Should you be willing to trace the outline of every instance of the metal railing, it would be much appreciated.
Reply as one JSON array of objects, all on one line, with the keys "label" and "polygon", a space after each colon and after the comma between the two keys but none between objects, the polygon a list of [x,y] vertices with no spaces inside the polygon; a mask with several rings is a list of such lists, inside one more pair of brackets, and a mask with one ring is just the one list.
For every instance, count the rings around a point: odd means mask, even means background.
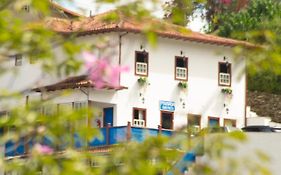
[{"label": "metal railing", "polygon": [[140,127],[145,127],[145,120],[138,119],[134,119],[133,122],[133,126]]},{"label": "metal railing", "polygon": [[[135,141],[140,142],[144,141],[148,137],[154,137],[160,134],[164,136],[170,137],[174,132],[169,130],[164,130],[158,125],[158,129],[146,128],[132,126],[129,121],[127,126],[122,126],[112,127],[109,125],[103,128],[94,128],[99,131],[99,136],[94,136],[91,140],[87,142],[83,137],[76,133],[73,135],[73,139],[72,143],[67,142],[67,143],[62,142],[62,145],[56,146],[51,138],[45,135],[39,144],[46,145],[52,148],[56,151],[63,151],[67,146],[73,147],[77,149],[87,148],[88,149],[93,149],[125,142],[130,141]],[[32,137],[19,139],[21,140],[17,142],[9,141],[5,143],[5,157],[9,157],[22,156],[28,155],[30,151],[38,142]],[[140,123],[145,123],[141,121]]]},{"label": "metal railing", "polygon": [[136,74],[143,75],[147,75],[147,71],[148,67],[147,68],[147,63],[140,62],[136,62]]},{"label": "metal railing", "polygon": [[180,67],[176,67],[176,77],[177,79],[181,79],[186,80],[187,78],[187,68]]},{"label": "metal railing", "polygon": [[231,77],[229,73],[219,73],[219,84],[222,85],[230,85],[231,81]]}]

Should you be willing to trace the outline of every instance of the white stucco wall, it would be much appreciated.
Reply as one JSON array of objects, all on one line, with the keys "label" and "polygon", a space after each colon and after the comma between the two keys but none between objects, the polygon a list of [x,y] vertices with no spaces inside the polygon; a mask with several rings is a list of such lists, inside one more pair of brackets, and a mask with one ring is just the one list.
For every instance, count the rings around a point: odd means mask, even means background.
[{"label": "white stucco wall", "polygon": [[[242,127],[244,123],[245,89],[245,74],[241,74],[241,67],[245,66],[245,61],[235,65],[231,52],[231,48],[221,46],[184,41],[162,38],[160,37],[156,48],[149,47],[141,35],[129,34],[123,37],[122,54],[122,64],[131,66],[130,72],[126,74],[122,74],[121,80],[121,84],[130,88],[126,91],[122,91],[118,92],[121,96],[118,108],[118,115],[124,116],[118,120],[118,124],[122,125],[132,120],[132,107],[147,108],[147,127],[156,128],[160,123],[160,119],[159,100],[173,101],[176,102],[176,109],[174,115],[174,125],[177,127],[187,124],[187,113],[202,115],[201,123],[201,127],[206,127],[208,122],[208,116],[215,117],[220,117],[220,125],[223,125],[224,118],[237,120],[237,127]],[[140,90],[137,80],[140,77],[134,75],[134,71],[135,51],[140,51],[140,45],[143,45],[145,50],[149,53],[149,74],[148,79],[150,83],[145,92],[145,102],[143,105],[139,96]],[[227,115],[224,105],[224,96],[221,92],[222,87],[218,86],[218,62],[222,62],[225,55],[229,63],[232,63],[232,83],[233,97],[228,107],[230,112]],[[179,81],[174,80],[174,62],[175,56],[179,56],[182,50],[185,56],[188,57],[188,88],[186,93],[181,93],[177,85]],[[179,98],[185,99],[187,106],[183,109]]]}]

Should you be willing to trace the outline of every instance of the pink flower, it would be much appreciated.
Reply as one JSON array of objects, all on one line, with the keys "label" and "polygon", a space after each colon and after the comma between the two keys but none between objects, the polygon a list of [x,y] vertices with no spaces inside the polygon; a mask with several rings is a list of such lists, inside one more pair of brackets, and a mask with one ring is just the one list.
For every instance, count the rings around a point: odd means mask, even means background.
[{"label": "pink flower", "polygon": [[37,144],[39,143],[35,144],[34,149],[36,152],[40,154],[49,155],[53,153],[53,149],[48,146],[39,144]]},{"label": "pink flower", "polygon": [[232,1],[233,0],[220,0],[221,3],[229,5]]},{"label": "pink flower", "polygon": [[98,58],[94,55],[88,52],[83,52],[83,56],[85,60],[85,66],[88,72],[89,79],[94,83],[96,88],[100,89],[106,86],[118,87],[119,85],[119,76],[121,72],[126,72],[130,69],[127,67],[122,67],[118,65],[111,65],[109,59],[104,57],[100,58]]}]

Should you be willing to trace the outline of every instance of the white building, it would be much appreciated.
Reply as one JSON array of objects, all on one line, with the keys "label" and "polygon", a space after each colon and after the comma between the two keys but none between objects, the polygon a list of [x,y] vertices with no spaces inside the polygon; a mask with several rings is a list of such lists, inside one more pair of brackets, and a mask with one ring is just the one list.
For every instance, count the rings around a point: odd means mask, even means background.
[{"label": "white building", "polygon": [[[156,19],[148,19],[144,21],[138,21],[132,17],[126,17],[118,12],[114,11],[95,16],[78,20],[54,18],[50,19],[46,22],[48,27],[62,34],[78,34],[77,41],[81,43],[96,43],[99,37],[105,37],[110,41],[111,59],[112,63],[130,67],[130,72],[120,73],[120,86],[116,88],[109,85],[102,89],[96,89],[94,82],[87,80],[86,70],[81,70],[79,74],[64,78],[48,77],[40,81],[42,72],[38,64],[30,64],[27,58],[20,58],[16,56],[8,63],[20,72],[16,79],[14,88],[7,84],[1,84],[1,88],[6,88],[18,90],[25,88],[36,88],[27,95],[26,101],[40,97],[45,98],[53,95],[52,102],[58,106],[68,106],[75,108],[87,105],[95,110],[93,116],[89,116],[88,121],[90,125],[95,126],[100,125],[105,126],[109,123],[113,126],[123,126],[130,122],[135,126],[141,127],[156,128],[160,125],[164,129],[176,129],[188,124],[201,128],[216,124],[221,126],[230,125],[242,128],[245,124],[246,106],[246,76],[245,71],[246,61],[242,58],[235,61],[231,48],[239,45],[251,47],[248,43],[219,37],[192,32],[182,27],[165,23]],[[158,35],[157,47],[149,45],[143,32],[147,25],[155,26],[154,30]],[[110,13],[115,13],[119,15],[119,20],[106,22],[102,18]],[[63,59],[60,49],[56,49],[57,59]],[[58,107],[45,107],[45,111],[49,112]],[[8,82],[9,76],[7,75],[1,78],[4,82]],[[66,89],[70,92],[66,95],[61,95]],[[0,111],[4,111],[3,102],[0,106]],[[147,80],[143,85],[138,81]],[[179,83],[185,87],[179,87]],[[19,60],[23,62],[18,64]]]}]

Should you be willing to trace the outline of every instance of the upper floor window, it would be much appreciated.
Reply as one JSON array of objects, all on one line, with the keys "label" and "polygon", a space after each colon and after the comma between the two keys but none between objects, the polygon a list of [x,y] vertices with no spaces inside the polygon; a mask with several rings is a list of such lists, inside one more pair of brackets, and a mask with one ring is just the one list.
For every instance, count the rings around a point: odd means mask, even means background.
[{"label": "upper floor window", "polygon": [[21,66],[22,64],[22,55],[20,54],[16,54],[15,56],[14,54],[15,62],[15,66]]},{"label": "upper floor window", "polygon": [[145,127],[146,125],[146,109],[138,108],[133,108],[133,126],[141,127]]},{"label": "upper floor window", "polygon": [[136,51],[135,54],[135,74],[137,75],[144,76],[148,76],[148,53],[144,51]]},{"label": "upper floor window", "polygon": [[178,80],[182,80],[187,81],[188,77],[188,58],[186,57],[182,57],[176,56],[175,59],[175,79]]},{"label": "upper floor window", "polygon": [[220,62],[219,65],[219,73],[218,82],[220,86],[231,86],[231,64],[227,62]]}]

